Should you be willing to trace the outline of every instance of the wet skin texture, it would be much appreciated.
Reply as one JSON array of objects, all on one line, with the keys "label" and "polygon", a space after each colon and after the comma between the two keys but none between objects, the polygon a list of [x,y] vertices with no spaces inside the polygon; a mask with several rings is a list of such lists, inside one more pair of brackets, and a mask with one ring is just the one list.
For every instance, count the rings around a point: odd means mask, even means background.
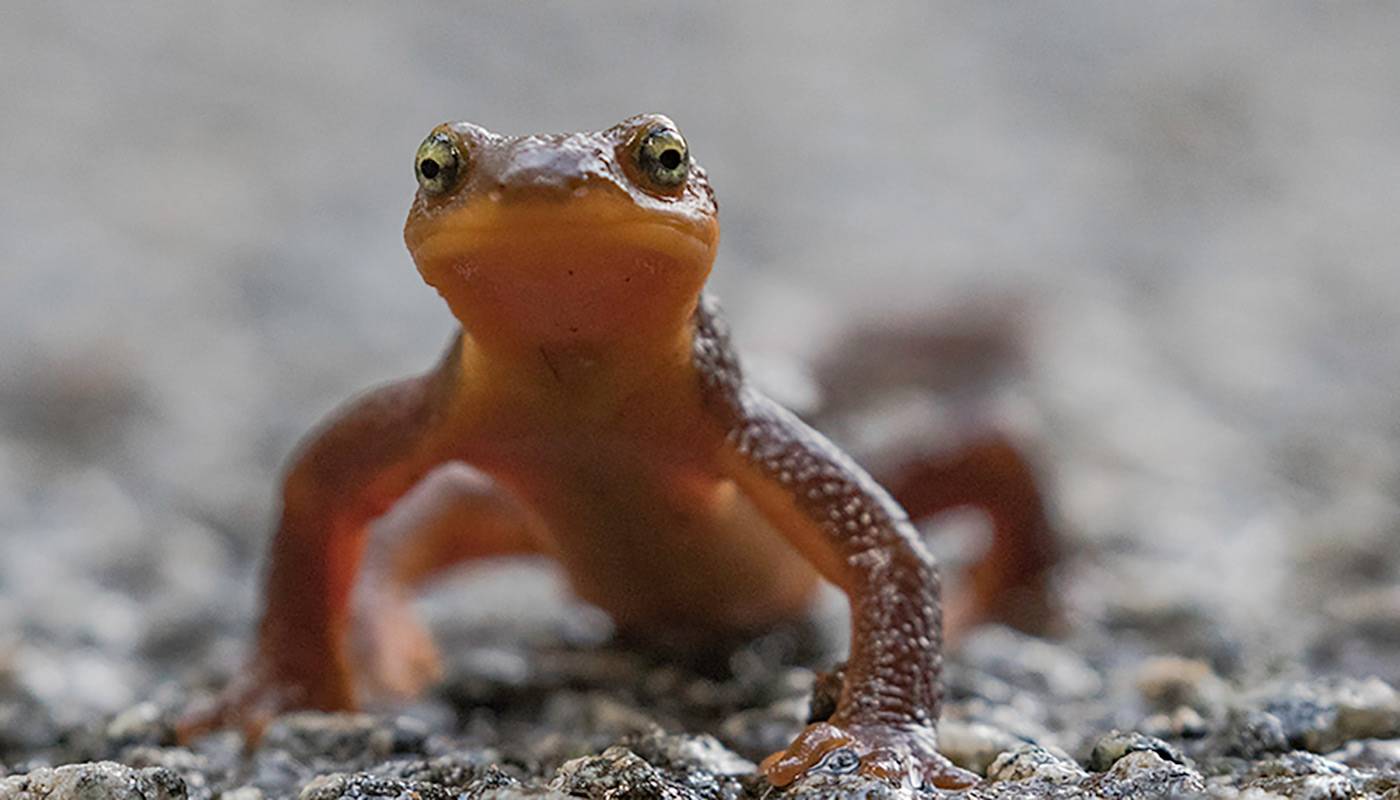
[{"label": "wet skin texture", "polygon": [[[852,646],[828,715],[762,765],[770,781],[785,786],[809,770],[862,771],[908,785],[961,786],[975,779],[936,752],[943,636],[938,572],[905,512],[885,490],[830,442],[747,384],[715,308],[702,293],[718,244],[717,206],[710,185],[670,119],[648,114],[596,133],[505,138],[465,122],[438,126],[419,151],[415,167],[421,185],[405,226],[405,240],[423,279],[444,297],[463,329],[433,371],[366,393],[338,412],[304,443],[285,477],[282,517],[271,548],[264,613],[251,666],[212,711],[186,719],[185,734],[228,723],[255,731],[272,715],[287,708],[353,709],[363,691],[412,694],[437,677],[433,644],[408,611],[410,589],[452,565],[499,555],[543,555],[561,563],[576,594],[603,609],[628,633],[702,638],[755,631],[803,614],[822,578],[845,591],[851,606]],[[1036,629],[1047,621],[1044,580],[1054,555],[1035,485],[1015,450],[991,436],[908,465],[893,477],[916,517],[961,505],[982,506],[995,524],[994,544],[952,612],[958,628],[993,618]],[[388,535],[368,537],[369,525],[411,492]]]}]

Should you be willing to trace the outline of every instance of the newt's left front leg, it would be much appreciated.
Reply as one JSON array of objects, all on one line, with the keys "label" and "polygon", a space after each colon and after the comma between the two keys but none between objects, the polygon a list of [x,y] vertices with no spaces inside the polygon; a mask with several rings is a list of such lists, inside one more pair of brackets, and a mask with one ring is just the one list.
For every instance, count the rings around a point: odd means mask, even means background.
[{"label": "newt's left front leg", "polygon": [[748,388],[735,388],[720,408],[731,428],[721,459],[724,472],[822,573],[846,593],[851,607],[851,650],[836,711],[828,721],[810,725],[787,750],[765,759],[763,769],[772,784],[784,786],[810,770],[859,771],[897,783],[954,788],[970,785],[977,777],[952,765],[936,748],[935,727],[941,706],[941,612],[936,565],[900,507],[865,472],[827,440],[784,409]]}]

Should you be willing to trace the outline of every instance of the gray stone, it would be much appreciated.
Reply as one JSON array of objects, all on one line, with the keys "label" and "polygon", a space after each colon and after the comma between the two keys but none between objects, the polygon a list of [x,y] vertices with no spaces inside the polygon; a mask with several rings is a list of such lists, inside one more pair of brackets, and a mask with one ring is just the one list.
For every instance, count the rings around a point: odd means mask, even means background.
[{"label": "gray stone", "polygon": [[1107,771],[1118,761],[1130,753],[1139,752],[1153,752],[1165,760],[1176,764],[1189,765],[1186,757],[1178,750],[1160,739],[1137,732],[1129,732],[1113,731],[1097,740],[1092,750],[1089,761],[1089,768],[1097,772]]},{"label": "gray stone", "polygon": [[1157,752],[1150,750],[1139,750],[1127,754],[1116,761],[1108,771],[1096,776],[1085,786],[1103,795],[1130,797],[1174,797],[1195,796],[1206,790],[1202,776],[1191,768],[1162,758]]},{"label": "gray stone", "polygon": [[1088,773],[1078,764],[1066,756],[1037,745],[1024,744],[997,757],[987,769],[988,781],[1002,782],[1036,780],[1056,784],[1072,784],[1084,779]]},{"label": "gray stone", "polygon": [[135,769],[111,762],[95,762],[42,769],[0,780],[0,800],[184,800],[187,796],[185,784],[173,771],[161,768]]},{"label": "gray stone", "polygon": [[945,719],[939,724],[938,737],[939,750],[958,766],[986,775],[990,766],[1001,754],[1025,744],[1024,740],[998,727],[984,723]]}]

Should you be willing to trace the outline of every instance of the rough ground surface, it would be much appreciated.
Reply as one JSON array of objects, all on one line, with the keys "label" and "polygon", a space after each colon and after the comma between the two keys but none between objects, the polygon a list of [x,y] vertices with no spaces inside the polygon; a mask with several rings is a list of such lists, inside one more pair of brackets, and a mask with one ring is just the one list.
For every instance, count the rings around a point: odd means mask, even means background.
[{"label": "rough ground surface", "polygon": [[[641,110],[666,111],[680,122],[721,195],[725,238],[716,283],[756,376],[866,460],[973,418],[1017,430],[1042,464],[1071,553],[1060,578],[1070,625],[1055,642],[986,629],[952,654],[942,746],[988,778],[977,797],[1400,797],[1400,348],[1400,227],[1394,223],[1400,174],[1400,9],[1381,4],[888,3],[881,14],[823,4],[441,4],[425,7],[250,3],[215,10],[184,3],[41,3],[0,10],[0,705],[0,798],[498,797],[723,798],[761,794],[749,766],[800,726],[813,673],[840,655],[839,603],[828,604],[809,631],[777,632],[705,668],[612,644],[596,615],[568,603],[547,568],[494,566],[438,588],[423,603],[452,660],[440,692],[375,717],[286,717],[248,757],[234,734],[172,747],[169,713],[235,670],[247,636],[278,466],[312,422],[358,388],[429,365],[451,329],[445,309],[418,281],[397,237],[418,139],[444,117],[464,117],[507,132],[603,126]],[[975,331],[971,355],[839,343],[870,324]],[[810,797],[886,797],[885,788],[836,775],[798,790]],[[936,546],[953,565],[975,547],[975,521],[942,524]]]}]

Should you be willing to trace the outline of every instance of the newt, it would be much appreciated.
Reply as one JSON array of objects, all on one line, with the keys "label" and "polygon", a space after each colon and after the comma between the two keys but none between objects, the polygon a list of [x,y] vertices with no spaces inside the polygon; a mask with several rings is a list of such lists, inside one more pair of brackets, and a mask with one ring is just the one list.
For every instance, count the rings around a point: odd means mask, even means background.
[{"label": "newt", "polygon": [[[857,771],[911,786],[959,787],[976,780],[937,752],[944,638],[938,569],[906,512],[887,491],[831,442],[747,382],[717,308],[703,291],[720,241],[716,195],[676,125],[663,115],[641,115],[602,131],[510,138],[463,121],[436,126],[416,152],[417,187],[403,235],[422,279],[443,297],[461,328],[434,369],[352,399],[304,441],[287,471],[266,574],[265,604],[251,663],[212,711],[186,721],[186,732],[221,723],[255,727],[283,709],[356,709],[365,678],[413,692],[435,675],[432,642],[400,600],[352,610],[370,524],[421,483],[434,498],[374,573],[395,598],[453,564],[502,555],[542,555],[559,562],[577,596],[609,613],[620,631],[700,636],[751,633],[804,614],[821,580],[835,584],[850,600],[851,647],[828,718],[814,722],[761,766],[771,784],[786,786],[810,770]],[[1005,600],[1020,591],[1040,592],[1053,553],[1032,477],[1015,450],[994,437],[908,466],[895,488],[917,518],[959,505],[982,506],[996,527],[992,555],[974,570],[956,624],[1010,616]],[[368,641],[369,660],[351,641]]]}]

